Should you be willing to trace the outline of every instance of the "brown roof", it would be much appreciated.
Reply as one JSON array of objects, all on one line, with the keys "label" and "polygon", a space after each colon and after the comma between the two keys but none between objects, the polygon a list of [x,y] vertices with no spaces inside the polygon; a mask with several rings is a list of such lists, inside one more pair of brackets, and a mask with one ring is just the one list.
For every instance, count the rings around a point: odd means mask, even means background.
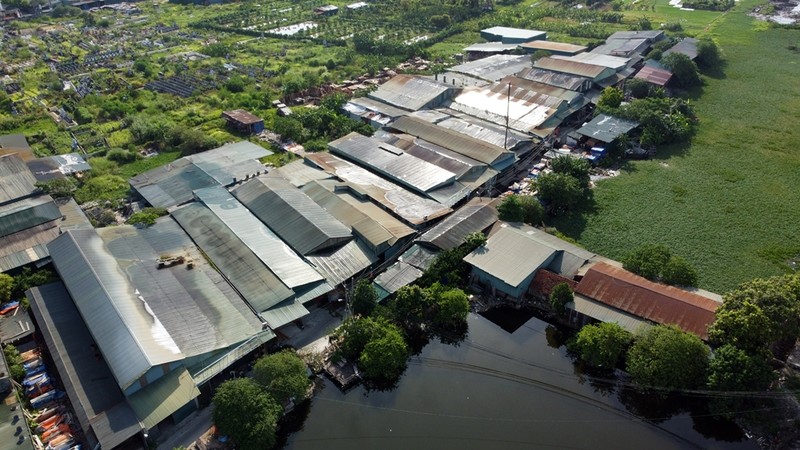
[{"label": "brown roof", "polygon": [[223,116],[224,116],[245,125],[249,125],[263,121],[262,119],[246,111],[242,110],[223,111]]},{"label": "brown roof", "polygon": [[672,76],[672,73],[666,70],[650,66],[644,66],[635,76],[634,78],[641,79],[653,84],[660,86],[665,86],[669,81]]},{"label": "brown roof", "polygon": [[529,293],[541,298],[549,298],[553,288],[557,285],[566,282],[573,291],[576,289],[578,283],[571,279],[567,278],[549,270],[543,268],[543,269],[538,270],[529,288]]},{"label": "brown roof", "polygon": [[673,324],[685,331],[695,334],[704,340],[708,337],[707,328],[715,320],[715,311],[720,304],[709,298],[671,286],[653,282],[620,268],[604,263],[597,263],[589,269],[576,288],[575,292],[618,309],[660,324]]},{"label": "brown roof", "polygon": [[593,78],[597,77],[607,70],[607,68],[603,66],[575,61],[565,60],[548,57],[538,58],[534,63],[534,67],[558,72]]},{"label": "brown roof", "polygon": [[551,41],[535,40],[535,41],[519,44],[520,47],[538,50],[542,50],[555,51],[565,53],[579,53],[585,51],[587,47],[579,45]]}]

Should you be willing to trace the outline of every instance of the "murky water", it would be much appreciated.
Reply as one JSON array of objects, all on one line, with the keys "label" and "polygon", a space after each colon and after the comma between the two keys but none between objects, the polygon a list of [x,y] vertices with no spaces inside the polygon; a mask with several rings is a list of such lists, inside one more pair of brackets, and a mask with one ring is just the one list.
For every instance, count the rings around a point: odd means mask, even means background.
[{"label": "murky water", "polygon": [[558,348],[557,332],[546,323],[534,318],[510,328],[516,330],[509,333],[482,316],[469,315],[469,335],[457,346],[432,342],[410,360],[409,367],[394,390],[367,392],[361,385],[344,394],[328,381],[313,400],[301,429],[288,437],[286,449],[532,449],[546,448],[567,449],[635,449],[718,448],[757,449],[734,424],[712,420],[704,410],[702,401],[682,399],[663,400],[651,398],[578,373],[563,347]]}]

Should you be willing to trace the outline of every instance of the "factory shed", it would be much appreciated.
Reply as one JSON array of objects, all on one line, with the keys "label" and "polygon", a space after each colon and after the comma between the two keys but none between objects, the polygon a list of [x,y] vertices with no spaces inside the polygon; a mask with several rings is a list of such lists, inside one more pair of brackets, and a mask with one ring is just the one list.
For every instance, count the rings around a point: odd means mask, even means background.
[{"label": "factory shed", "polygon": [[11,134],[0,136],[0,157],[11,154],[15,154],[24,161],[28,161],[36,158],[31,147],[30,147],[24,134]]},{"label": "factory shed", "polygon": [[592,81],[588,78],[546,70],[534,68],[528,68],[516,74],[516,77],[571,91],[584,92],[590,89],[592,85]]},{"label": "factory shed", "polygon": [[361,120],[369,124],[374,128],[378,129],[384,126],[396,118],[406,114],[408,111],[369,97],[357,97],[351,99],[343,106],[343,110],[354,120]]},{"label": "factory shed", "polygon": [[33,288],[26,293],[44,342],[48,349],[79,424],[90,447],[100,446],[112,450],[140,433],[142,429],[138,418],[128,403],[105,361],[96,354],[97,345],[64,285],[59,282]]},{"label": "factory shed", "polygon": [[273,153],[250,142],[242,141],[178,159],[174,162],[133,177],[129,181],[134,190],[153,206],[167,208],[183,204],[192,200],[194,190],[217,185],[227,186],[267,171],[258,160]]},{"label": "factory shed", "polygon": [[588,47],[566,43],[543,40],[535,40],[525,43],[519,44],[519,48],[523,49],[528,53],[533,53],[538,50],[547,51],[554,55],[572,55],[586,51]]},{"label": "factory shed", "polygon": [[314,167],[303,160],[297,160],[270,171],[266,176],[278,176],[284,178],[296,187],[300,188],[311,182],[325,180],[329,180],[333,178],[331,174]]},{"label": "factory shed", "polygon": [[339,155],[364,167],[378,173],[423,195],[438,188],[451,184],[455,181],[455,174],[408,153],[397,147],[357,133],[353,132],[328,144],[329,150],[334,154]]},{"label": "factory shed", "polygon": [[31,160],[27,162],[28,167],[35,177],[40,182],[64,178],[68,175],[87,171],[92,168],[84,159],[80,153],[68,153],[70,154],[57,155]]},{"label": "factory shed", "polygon": [[638,127],[639,123],[603,114],[600,114],[576,131],[577,134],[606,143],[610,143],[620,135],[625,134]]},{"label": "factory shed", "polygon": [[345,183],[332,180],[310,182],[302,188],[303,192],[342,223],[351,228],[354,234],[370,247],[375,254],[382,255],[398,244],[404,242],[414,233],[412,229],[373,203],[355,196]]},{"label": "factory shed", "polygon": [[254,311],[259,314],[286,300],[294,299],[294,293],[275,276],[246,245],[206,206],[200,203],[191,203],[173,211],[172,216],[189,235],[198,247],[200,247],[226,279],[247,302]]},{"label": "factory shed", "polygon": [[467,157],[484,163],[499,171],[513,165],[515,159],[513,153],[505,150],[503,148],[431,123],[415,117],[401,117],[392,123],[389,128],[411,135],[440,146]]},{"label": "factory shed", "polygon": [[429,108],[435,108],[452,97],[454,88],[436,80],[419,76],[401,74],[394,77],[369,94],[367,97],[407,111],[414,111]]},{"label": "factory shed", "polygon": [[664,56],[668,55],[672,53],[679,53],[684,55],[688,57],[689,59],[694,60],[697,58],[698,54],[697,46],[699,41],[694,38],[690,38],[686,37],[688,38],[684,38],[670,48],[663,52]]},{"label": "factory shed", "polygon": [[390,266],[384,271],[374,278],[373,284],[378,294],[379,301],[393,294],[403,287],[413,283],[423,276],[425,271],[433,264],[438,252],[420,245],[414,244],[398,258],[397,262]]},{"label": "factory shed", "polygon": [[323,281],[323,277],[304,261],[285,243],[224,188],[217,186],[194,191],[196,198],[214,213],[239,239],[246,246],[289,288],[293,289]]},{"label": "factory shed", "polygon": [[587,63],[583,62],[560,59],[552,57],[544,57],[536,60],[533,64],[534,68],[541,69],[587,78],[596,83],[602,82],[615,74],[615,70],[601,65]]},{"label": "factory shed", "polygon": [[578,62],[605,67],[612,69],[616,72],[618,72],[626,68],[631,63],[631,58],[608,55],[597,53],[584,52],[569,56],[552,55],[552,58],[561,60]]},{"label": "factory shed", "polygon": [[519,72],[524,69],[531,67],[530,57],[526,55],[496,55],[454,66],[448,69],[451,72],[457,73],[469,76],[489,82],[495,82],[505,77]]},{"label": "factory shed", "polygon": [[485,230],[494,224],[498,218],[498,214],[490,199],[474,198],[421,236],[417,241],[431,246],[440,250],[450,250],[461,245],[469,234]]},{"label": "factory shed", "polygon": [[653,282],[615,266],[601,262],[590,267],[576,288],[575,292],[589,299],[654,323],[677,326],[683,330],[694,334],[705,340],[708,340],[708,328],[715,319],[715,312],[721,303],[711,298],[675,287]]},{"label": "factory shed", "polygon": [[490,28],[484,29],[480,31],[481,37],[490,42],[495,42],[499,41],[503,43],[512,44],[519,44],[536,40],[545,40],[547,37],[547,33],[543,31],[496,26]]},{"label": "factory shed", "polygon": [[233,195],[285,242],[301,255],[305,255],[334,248],[349,241],[352,237],[351,230],[336,219],[301,191],[284,179],[276,177],[262,177],[248,181],[234,190]]},{"label": "factory shed", "polygon": [[348,186],[339,189],[347,189],[355,196],[361,198],[368,198],[407,223],[415,227],[424,225],[451,212],[450,208],[430,199],[425,198],[375,174],[329,153],[314,153],[306,155],[305,159],[342,180]]},{"label": "factory shed", "polygon": [[517,49],[518,45],[514,43],[507,44],[496,42],[487,42],[485,43],[477,43],[464,48],[464,51],[467,55],[467,59],[470,61],[484,58],[488,56],[511,53]]},{"label": "factory shed", "polygon": [[24,161],[16,154],[9,154],[0,157],[0,205],[4,205],[8,203],[34,195],[37,190],[35,185],[36,179]]},{"label": "factory shed", "polygon": [[324,275],[329,284],[334,285],[339,285],[368,268],[378,261],[377,255],[371,250],[367,244],[356,238],[339,248],[307,256],[307,258],[317,271]]}]

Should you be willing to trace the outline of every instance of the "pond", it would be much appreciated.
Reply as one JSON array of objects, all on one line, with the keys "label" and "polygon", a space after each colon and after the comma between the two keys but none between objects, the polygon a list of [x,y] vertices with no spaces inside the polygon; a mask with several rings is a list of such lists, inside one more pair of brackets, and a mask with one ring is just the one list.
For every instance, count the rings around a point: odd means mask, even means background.
[{"label": "pond", "polygon": [[409,361],[409,366],[396,388],[388,391],[367,391],[362,385],[343,393],[328,380],[312,401],[300,429],[287,437],[286,449],[411,449],[415,448],[460,449],[500,448],[505,449],[556,448],[571,449],[660,449],[693,448],[757,449],[757,445],[731,422],[714,420],[698,399],[654,399],[620,386],[620,382],[592,378],[580,373],[557,340],[558,330],[535,317],[508,327],[510,333],[481,315],[469,314],[469,334],[459,345],[446,345],[434,340]]}]

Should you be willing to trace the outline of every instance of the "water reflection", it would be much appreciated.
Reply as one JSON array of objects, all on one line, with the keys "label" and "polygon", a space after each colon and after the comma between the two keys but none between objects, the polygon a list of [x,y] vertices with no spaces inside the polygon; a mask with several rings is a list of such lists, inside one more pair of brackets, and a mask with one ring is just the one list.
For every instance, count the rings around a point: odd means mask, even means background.
[{"label": "water reflection", "polygon": [[301,427],[286,439],[286,448],[302,449],[350,450],[354,448],[405,449],[411,448],[462,449],[507,448],[654,449],[697,448],[757,448],[733,422],[717,419],[708,410],[705,399],[687,396],[657,397],[631,388],[629,384],[610,373],[598,373],[576,365],[564,347],[565,333],[538,319],[529,317],[520,325],[518,317],[512,327],[497,325],[478,315],[469,315],[469,330],[457,335],[458,346],[447,345],[450,335],[433,339],[411,359],[405,374],[392,390],[381,390],[361,385],[344,394],[330,384],[316,395]]}]

